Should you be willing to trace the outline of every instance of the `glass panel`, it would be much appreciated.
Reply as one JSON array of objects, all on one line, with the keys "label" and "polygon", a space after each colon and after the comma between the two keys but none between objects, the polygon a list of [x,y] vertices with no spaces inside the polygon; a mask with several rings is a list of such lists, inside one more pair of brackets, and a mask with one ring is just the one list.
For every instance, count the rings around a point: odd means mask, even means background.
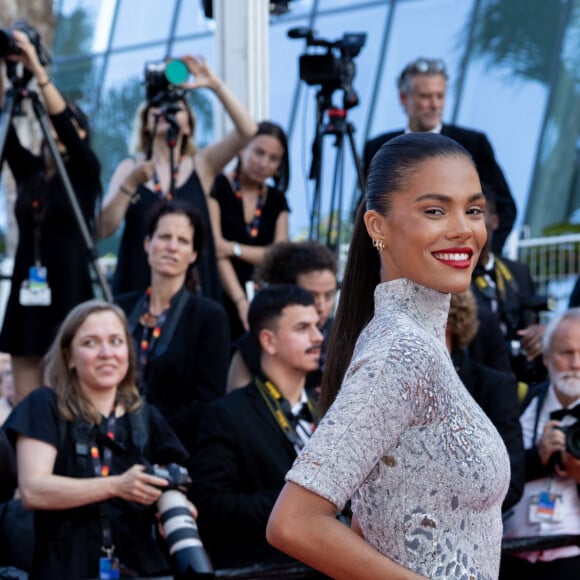
[{"label": "glass panel", "polygon": [[150,42],[168,38],[174,11],[175,0],[162,0],[164,2],[136,0],[118,0],[119,5],[112,46],[118,47]]},{"label": "glass panel", "polygon": [[95,42],[102,29],[98,26],[101,19],[114,4],[114,0],[106,0],[102,2],[95,0],[80,2],[76,0],[67,0],[62,3],[61,10],[57,17],[54,43],[51,52],[60,57],[67,56],[77,56],[81,54],[89,54],[95,50]]},{"label": "glass panel", "polygon": [[[460,115],[461,123],[485,130],[494,147],[498,161],[503,169],[518,208],[518,217],[513,237],[517,237],[518,226],[529,222],[525,217],[528,193],[532,179],[538,141],[549,91],[550,75],[557,49],[562,7],[564,3],[539,0],[528,0],[525,11],[515,3],[503,2],[499,0],[487,0],[482,3],[478,17],[473,49]],[[554,198],[550,196],[549,204],[553,204]],[[548,208],[542,208],[538,210],[545,213]]]},{"label": "glass panel", "polygon": [[202,6],[202,0],[180,0],[181,5],[176,28],[176,36],[187,36],[195,33],[213,30],[215,29],[215,21],[211,19],[206,18]]},{"label": "glass panel", "polygon": [[557,78],[553,86],[544,135],[540,147],[539,164],[525,220],[532,236],[578,231],[580,219],[580,131],[580,57],[578,40],[580,32],[580,1],[576,0],[571,9],[569,22],[561,49]]}]

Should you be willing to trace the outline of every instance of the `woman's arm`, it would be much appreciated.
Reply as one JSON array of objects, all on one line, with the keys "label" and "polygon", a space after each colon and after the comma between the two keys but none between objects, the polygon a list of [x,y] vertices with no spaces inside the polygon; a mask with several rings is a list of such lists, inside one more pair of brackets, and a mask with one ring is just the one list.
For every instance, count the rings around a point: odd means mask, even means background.
[{"label": "woman's arm", "polygon": [[150,506],[159,498],[162,492],[159,488],[167,485],[166,480],[144,473],[145,466],[135,465],[121,475],[104,477],[76,478],[52,474],[58,449],[42,441],[19,435],[16,445],[17,463],[19,488],[24,505],[29,509],[59,510],[73,508],[117,497]]},{"label": "woman's arm", "polygon": [[293,483],[287,483],[282,490],[269,519],[267,530],[267,539],[273,546],[310,566],[335,579],[354,580],[374,580],[378,578],[387,578],[391,580],[419,580],[424,578],[384,556],[369,545],[354,531],[336,519],[337,508],[325,499]]},{"label": "woman's arm", "polygon": [[194,76],[194,83],[184,83],[183,87],[189,89],[195,89],[203,87],[212,89],[221,102],[224,108],[233,122],[235,129],[229,133],[221,140],[201,150],[196,156],[196,165],[198,173],[206,194],[209,194],[215,178],[224,167],[249,141],[257,131],[257,126],[247,110],[228,88],[213,72],[207,64],[204,59],[191,56],[185,56],[180,58],[186,64],[189,70]]},{"label": "woman's arm", "polygon": [[130,203],[136,200],[136,192],[140,185],[150,180],[154,171],[154,162],[150,160],[128,158],[122,161],[117,167],[111,179],[107,193],[105,197],[99,218],[99,236],[103,238],[113,235],[119,227],[124,218]]},{"label": "woman's arm", "polygon": [[58,90],[52,82],[50,76],[39,60],[37,51],[28,38],[26,34],[18,30],[13,30],[13,35],[21,54],[9,56],[7,59],[20,62],[33,74],[42,93],[48,115],[55,115],[64,111],[66,107],[66,102]]}]

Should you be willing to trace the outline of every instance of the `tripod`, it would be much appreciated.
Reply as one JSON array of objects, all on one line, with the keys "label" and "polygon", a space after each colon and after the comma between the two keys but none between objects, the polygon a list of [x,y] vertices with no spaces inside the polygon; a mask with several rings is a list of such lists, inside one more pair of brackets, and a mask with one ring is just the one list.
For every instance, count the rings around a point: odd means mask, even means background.
[{"label": "tripod", "polygon": [[12,88],[7,91],[4,97],[4,105],[1,112],[0,121],[0,163],[4,158],[4,149],[10,125],[15,114],[21,111],[23,99],[28,98],[31,102],[35,116],[39,123],[45,140],[48,146],[59,176],[65,190],[76,220],[77,225],[85,243],[89,262],[92,266],[104,297],[108,302],[112,302],[112,293],[104,275],[98,267],[96,251],[87,226],[62,159],[49,127],[46,112],[36,92],[26,89],[18,79],[14,79]]},{"label": "tripod", "polygon": [[347,118],[348,107],[337,108],[332,105],[332,91],[323,87],[317,94],[316,132],[312,147],[312,161],[309,178],[315,180],[310,220],[309,239],[321,240],[321,232],[322,204],[321,197],[322,181],[321,177],[323,144],[323,138],[327,135],[334,135],[335,159],[325,244],[338,253],[340,242],[343,195],[344,153],[344,140],[345,134],[348,139],[360,189],[364,192],[364,184],[362,168],[356,150],[354,139],[354,126]]}]

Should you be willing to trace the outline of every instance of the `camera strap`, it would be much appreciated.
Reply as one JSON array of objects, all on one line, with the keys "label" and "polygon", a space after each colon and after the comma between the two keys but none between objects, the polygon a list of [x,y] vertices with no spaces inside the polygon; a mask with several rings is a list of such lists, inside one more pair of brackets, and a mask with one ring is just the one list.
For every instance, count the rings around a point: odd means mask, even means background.
[{"label": "camera strap", "polygon": [[270,412],[286,437],[295,448],[299,450],[303,448],[306,443],[298,435],[296,431],[296,427],[300,419],[305,419],[317,427],[319,419],[315,401],[307,394],[306,410],[305,417],[302,417],[293,415],[289,401],[285,399],[280,391],[271,380],[267,379],[261,372],[254,378],[254,382],[266,404]]},{"label": "camera strap", "polygon": [[[110,446],[106,445],[104,446],[102,459],[95,439],[90,443],[90,453],[93,465],[94,477],[107,477],[110,473],[112,458],[112,450]],[[101,523],[102,543],[102,549],[108,559],[112,558],[115,547],[112,542],[110,510],[105,500],[99,503],[99,511]],[[107,438],[114,442],[115,436],[115,426],[116,422],[115,411],[115,405],[114,405],[107,419]]]}]

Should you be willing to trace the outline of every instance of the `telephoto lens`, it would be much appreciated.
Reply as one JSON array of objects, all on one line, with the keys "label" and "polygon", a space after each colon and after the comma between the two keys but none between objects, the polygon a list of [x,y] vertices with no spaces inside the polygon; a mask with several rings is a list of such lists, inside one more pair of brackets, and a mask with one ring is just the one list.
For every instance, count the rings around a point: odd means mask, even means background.
[{"label": "telephoto lens", "polygon": [[166,539],[171,559],[171,565],[175,580],[186,580],[196,578],[215,578],[213,566],[200,538],[197,526],[189,509],[185,495],[177,490],[166,490],[161,496],[157,503],[162,526]]}]

